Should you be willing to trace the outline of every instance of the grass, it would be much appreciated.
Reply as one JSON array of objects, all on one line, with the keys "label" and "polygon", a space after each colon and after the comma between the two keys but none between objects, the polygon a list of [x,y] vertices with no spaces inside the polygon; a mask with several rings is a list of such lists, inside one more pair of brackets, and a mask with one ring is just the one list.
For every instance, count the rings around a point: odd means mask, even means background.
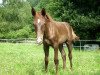
[{"label": "grass", "polygon": [[[44,75],[46,74],[44,70],[44,53],[42,48],[42,44],[41,46],[34,45],[36,44],[28,43],[0,43],[0,75]],[[71,73],[70,69],[68,57],[67,58],[67,63],[66,61],[67,67],[66,71],[63,71],[62,66],[62,61],[60,53],[59,54],[59,75],[100,75],[100,51],[83,51],[73,50],[73,70]],[[53,55],[53,50],[54,49],[50,48],[50,52],[49,63],[47,75],[55,75],[55,71],[54,70],[55,68],[53,59],[54,53]],[[66,53],[68,54],[67,50],[66,48]]]}]

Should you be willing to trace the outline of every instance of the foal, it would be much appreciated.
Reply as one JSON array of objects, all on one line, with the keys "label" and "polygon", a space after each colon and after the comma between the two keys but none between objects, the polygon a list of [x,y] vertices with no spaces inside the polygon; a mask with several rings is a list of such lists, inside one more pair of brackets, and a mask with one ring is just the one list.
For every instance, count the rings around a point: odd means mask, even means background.
[{"label": "foal", "polygon": [[74,32],[71,26],[66,22],[59,22],[55,21],[48,15],[47,14],[44,8],[39,12],[36,12],[33,7],[31,11],[32,13],[32,14],[34,17],[34,23],[33,21],[35,29],[35,30],[37,37],[37,43],[39,44],[43,43],[43,45],[45,56],[45,69],[47,72],[48,62],[49,52],[49,48],[51,45],[54,49],[54,61],[56,68],[56,75],[58,75],[58,62],[59,64],[58,55],[58,48],[60,52],[63,60],[63,69],[67,68],[66,67],[66,54],[63,47],[63,43],[67,43],[66,44],[68,48],[68,52],[69,52],[68,54],[70,62],[70,66],[72,70],[72,42],[77,39],[78,39],[78,38]]}]

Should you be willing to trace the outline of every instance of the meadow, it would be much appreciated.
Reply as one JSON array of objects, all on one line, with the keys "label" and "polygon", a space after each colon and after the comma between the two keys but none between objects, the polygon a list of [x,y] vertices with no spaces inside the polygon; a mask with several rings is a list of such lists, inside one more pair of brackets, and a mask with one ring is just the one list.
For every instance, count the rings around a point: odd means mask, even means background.
[{"label": "meadow", "polygon": [[[54,49],[50,48],[50,51],[48,70],[47,74],[45,73],[44,68],[44,52],[41,44],[40,46],[39,46],[35,44],[29,43],[0,43],[0,75],[55,75],[55,70],[54,72],[55,67],[53,57],[54,59],[53,55],[54,56],[53,50]],[[63,71],[62,66],[62,61],[60,53],[59,54],[59,75],[100,75],[100,50],[94,51],[84,51],[74,50],[73,48],[73,71],[70,71],[69,61],[68,57],[68,53],[67,48],[65,48],[67,56],[66,55],[67,59],[66,65],[67,65],[66,71]]]}]

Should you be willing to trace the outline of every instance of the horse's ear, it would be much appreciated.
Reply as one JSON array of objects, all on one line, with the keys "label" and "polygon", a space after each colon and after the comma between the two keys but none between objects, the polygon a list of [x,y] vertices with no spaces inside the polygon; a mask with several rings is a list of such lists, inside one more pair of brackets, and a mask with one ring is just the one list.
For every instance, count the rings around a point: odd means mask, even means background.
[{"label": "horse's ear", "polygon": [[46,12],[44,8],[42,8],[41,12],[42,16],[45,16],[46,14]]},{"label": "horse's ear", "polygon": [[37,15],[36,14],[36,12],[34,8],[32,8],[31,11],[33,16]]}]

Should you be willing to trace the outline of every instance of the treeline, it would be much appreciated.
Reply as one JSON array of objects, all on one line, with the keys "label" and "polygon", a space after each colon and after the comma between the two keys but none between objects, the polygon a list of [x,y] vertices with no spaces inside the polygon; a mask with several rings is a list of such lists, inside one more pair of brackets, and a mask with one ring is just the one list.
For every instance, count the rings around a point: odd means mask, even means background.
[{"label": "treeline", "polygon": [[74,28],[75,32],[80,38],[81,39],[100,39],[100,1],[98,0],[26,0],[28,1],[22,0],[4,0],[2,5],[0,7],[0,38],[24,38],[35,37],[34,29],[33,25],[33,21],[31,13],[31,7],[34,7],[37,11],[40,10],[42,9],[40,8],[45,8],[49,15],[50,14],[55,20],[60,21],[64,21],[69,22],[72,27]]},{"label": "treeline", "polygon": [[0,6],[0,38],[4,38],[2,39],[7,38],[25,38],[34,37],[35,35],[33,33],[34,29],[33,31],[32,21],[32,17],[30,9],[31,11],[31,8],[29,2],[27,2],[23,0],[4,0],[3,4]]}]

